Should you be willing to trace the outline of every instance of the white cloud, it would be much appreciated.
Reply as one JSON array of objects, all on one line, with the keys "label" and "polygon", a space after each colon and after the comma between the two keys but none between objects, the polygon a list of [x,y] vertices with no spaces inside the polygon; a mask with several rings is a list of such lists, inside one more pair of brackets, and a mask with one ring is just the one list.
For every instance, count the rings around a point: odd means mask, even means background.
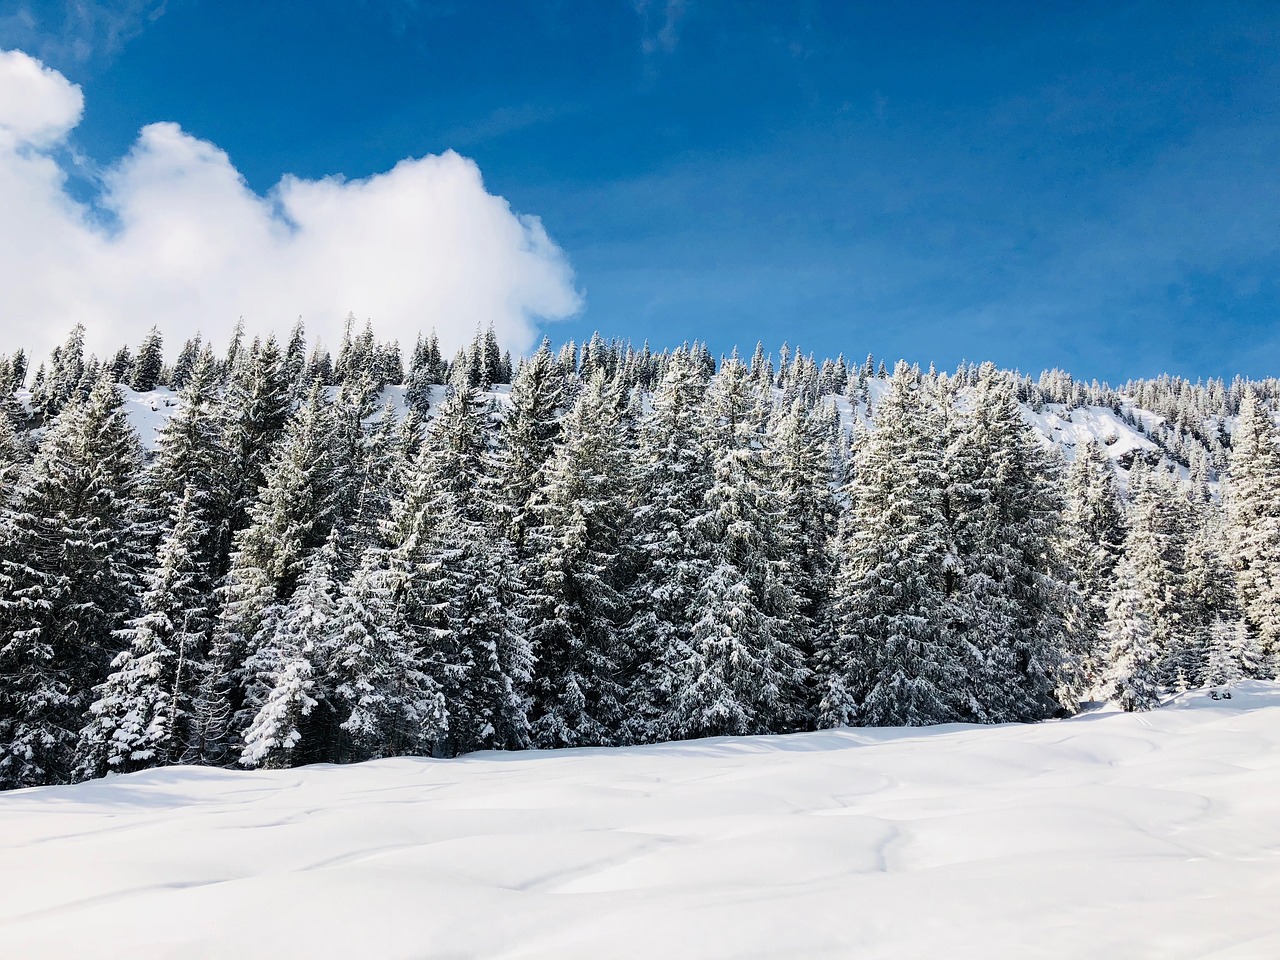
[{"label": "white cloud", "polygon": [[536,218],[516,215],[505,200],[487,192],[476,164],[452,152],[402,161],[392,171],[361,180],[284,178],[264,199],[250,189],[224,152],[169,122],[146,125],[128,155],[106,171],[97,203],[110,223],[68,194],[66,171],[54,150],[80,119],[81,90],[20,51],[0,52],[0,268],[0,351],[22,346],[43,352],[76,322],[85,323],[91,347],[101,350],[137,340],[153,324],[160,326],[171,347],[198,330],[220,344],[241,315],[251,331],[283,331],[301,314],[312,335],[334,344],[348,311],[372,320],[379,335],[411,343],[418,330],[437,329],[446,350],[469,340],[477,325],[493,323],[502,341],[517,350],[531,344],[538,320],[571,316],[581,305],[569,263]]},{"label": "white cloud", "polygon": [[83,98],[80,88],[55,71],[43,66],[40,62],[18,51],[0,53],[0,138],[0,146],[11,150],[23,143],[40,147],[59,140],[78,123],[83,109]]}]

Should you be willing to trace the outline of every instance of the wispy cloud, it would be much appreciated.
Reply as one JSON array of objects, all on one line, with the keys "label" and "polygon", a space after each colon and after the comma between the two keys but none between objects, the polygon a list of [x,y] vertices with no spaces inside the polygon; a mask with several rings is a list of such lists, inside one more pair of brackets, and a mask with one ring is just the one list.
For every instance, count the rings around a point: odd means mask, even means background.
[{"label": "wispy cloud", "polygon": [[687,12],[687,0],[634,0],[634,8],[640,18],[642,27],[641,48],[646,57],[661,53],[672,54],[678,45],[680,36],[680,25]]},{"label": "wispy cloud", "polygon": [[51,0],[38,4],[19,0],[14,11],[0,15],[0,47],[19,48],[31,51],[42,60],[64,66],[113,57],[129,42],[166,13],[169,0]]}]

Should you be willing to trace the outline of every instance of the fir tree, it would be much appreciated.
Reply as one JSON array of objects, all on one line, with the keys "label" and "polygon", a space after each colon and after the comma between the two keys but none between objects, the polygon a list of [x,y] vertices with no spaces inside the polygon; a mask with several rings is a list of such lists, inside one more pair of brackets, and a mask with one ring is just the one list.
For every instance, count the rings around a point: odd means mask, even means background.
[{"label": "fir tree", "polygon": [[1135,582],[1160,658],[1160,681],[1170,689],[1178,683],[1181,669],[1183,684],[1194,680],[1186,674],[1186,666],[1202,664],[1201,649],[1202,635],[1198,629],[1192,608],[1187,566],[1188,547],[1195,530],[1195,519],[1192,505],[1172,477],[1165,472],[1155,472],[1143,477],[1136,491],[1130,518],[1127,556],[1132,563]]},{"label": "fir tree", "polygon": [[560,419],[564,402],[564,380],[551,352],[549,342],[544,340],[541,346],[521,368],[512,385],[509,407],[501,427],[499,451],[500,507],[507,534],[520,555],[526,556],[526,536],[534,514],[536,496],[545,484],[545,473],[561,430]]},{"label": "fir tree", "polygon": [[1106,655],[1102,640],[1106,619],[1106,599],[1111,593],[1117,563],[1123,554],[1125,535],[1124,519],[1114,469],[1102,453],[1100,445],[1091,440],[1079,447],[1067,475],[1062,549],[1064,560],[1080,593],[1079,601],[1070,608],[1075,617],[1070,627],[1080,667],[1082,688],[1094,687],[1099,681]]},{"label": "fir tree", "polygon": [[1215,698],[1229,694],[1230,688],[1240,682],[1244,677],[1242,658],[1243,649],[1248,641],[1248,633],[1243,623],[1216,618],[1209,629],[1204,676],[1204,683],[1212,688]]},{"label": "fir tree", "polygon": [[[855,462],[857,476],[835,591],[830,660],[834,674],[824,680],[829,689],[853,700],[859,722],[866,725],[921,725],[959,720],[967,708],[963,659],[945,628],[952,615],[946,582],[954,560],[944,508],[945,483],[939,439],[932,427],[918,374],[900,362],[875,412],[874,429],[858,450]],[[847,701],[838,712],[849,714]]]},{"label": "fir tree", "polygon": [[1158,705],[1160,696],[1159,667],[1160,654],[1147,611],[1147,602],[1138,584],[1138,573],[1128,561],[1120,565],[1117,589],[1109,606],[1105,638],[1108,644],[1108,662],[1104,678],[1104,693],[1127,711],[1146,710]]},{"label": "fir tree", "polygon": [[543,747],[608,744],[623,737],[625,687],[622,672],[626,658],[618,643],[618,631],[625,618],[625,602],[620,590],[624,527],[627,516],[628,464],[619,446],[622,399],[602,370],[586,385],[563,426],[563,438],[548,469],[536,528],[530,532],[535,562],[529,576],[532,595],[530,637],[538,653],[534,732],[536,743]]},{"label": "fir tree", "polygon": [[103,379],[86,400],[71,403],[53,425],[20,482],[14,503],[2,518],[5,548],[0,556],[0,738],[0,784],[10,786],[66,781],[71,775],[76,742],[94,686],[103,680],[117,647],[112,633],[132,612],[139,564],[132,502],[142,453],[113,386]]},{"label": "fir tree", "polygon": [[140,614],[116,635],[126,648],[111,662],[112,672],[96,690],[97,698],[90,708],[91,720],[81,735],[81,775],[94,776],[109,771],[125,772],[187,760],[196,737],[192,728],[193,707],[208,670],[205,659],[211,619],[207,606],[210,593],[209,575],[200,555],[204,521],[193,489],[178,504],[140,603]]},{"label": "fir tree", "polygon": [[704,438],[700,426],[706,385],[687,350],[673,352],[653,398],[653,411],[640,424],[634,473],[635,507],[629,538],[634,569],[627,597],[630,612],[624,640],[636,663],[628,700],[632,708],[630,722],[635,740],[651,740],[664,736],[664,718],[677,683],[677,669],[687,655],[692,636],[692,609],[694,594],[706,576],[706,558],[696,552],[694,524],[711,481]]},{"label": "fir tree", "polygon": [[800,650],[791,642],[791,623],[798,611],[780,535],[781,507],[766,478],[759,419],[751,415],[756,402],[746,368],[735,357],[726,362],[710,388],[705,437],[713,457],[712,483],[704,499],[704,512],[694,521],[701,551],[706,558],[708,575],[694,596],[691,613],[693,627],[687,650],[679,663],[666,722],[669,735],[677,737],[783,732],[798,727],[805,673]]},{"label": "fir tree", "polygon": [[954,555],[947,580],[953,637],[976,660],[971,667],[970,719],[988,722],[1041,719],[1063,708],[1058,698],[1067,650],[1065,628],[1060,611],[1065,590],[1055,549],[1061,505],[1044,447],[1024,421],[1011,382],[989,363],[981,366],[969,413],[959,418],[950,440],[946,458],[947,486],[945,511],[949,517]]},{"label": "fir tree", "polygon": [[493,457],[494,433],[491,412],[459,368],[431,433],[425,439],[419,463],[419,491],[431,519],[423,540],[430,561],[420,568],[417,589],[425,599],[425,623],[434,639],[432,658],[437,664],[449,720],[447,738],[439,747],[449,754],[487,748],[517,749],[529,745],[527,689],[533,661],[521,614],[523,600],[514,547],[498,527]]},{"label": "fir tree", "polygon": [[159,383],[163,362],[163,340],[158,329],[153,326],[144,338],[132,367],[130,385],[133,390],[140,392],[154,390]]},{"label": "fir tree", "polygon": [[219,659],[223,670],[239,683],[240,693],[233,686],[230,697],[233,710],[242,711],[236,722],[249,720],[244,712],[255,706],[243,699],[247,677],[234,665],[252,656],[261,644],[269,641],[279,606],[287,601],[299,579],[309,553],[324,543],[333,526],[336,500],[333,454],[333,423],[319,383],[314,385],[307,402],[290,418],[276,458],[269,464],[266,480],[250,513],[250,525],[238,534],[225,590],[226,602],[219,627]]},{"label": "fir tree", "polygon": [[274,629],[262,639],[247,660],[245,672],[249,675],[247,702],[258,708],[244,732],[240,763],[247,766],[282,766],[328,759],[332,733],[321,724],[307,724],[326,695],[316,675],[322,673],[325,664],[316,665],[334,628],[338,603],[338,588],[335,578],[338,566],[337,536],[331,534],[324,546],[313,553],[297,588],[271,620]]},{"label": "fir tree", "polygon": [[1226,497],[1232,557],[1240,603],[1245,622],[1267,655],[1280,655],[1280,459],[1271,412],[1251,389],[1246,393],[1241,404],[1237,427],[1233,435]]}]

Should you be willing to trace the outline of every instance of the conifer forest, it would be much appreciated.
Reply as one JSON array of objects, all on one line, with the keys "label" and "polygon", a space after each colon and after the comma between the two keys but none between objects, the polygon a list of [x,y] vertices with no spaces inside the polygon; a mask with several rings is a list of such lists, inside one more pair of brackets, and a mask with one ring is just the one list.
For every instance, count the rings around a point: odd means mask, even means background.
[{"label": "conifer forest", "polygon": [[106,357],[88,356],[81,327],[47,358],[0,354],[0,788],[55,784],[173,764],[269,768],[407,755],[447,757],[478,750],[628,744],[821,728],[1033,721],[1070,714],[1099,699],[1142,711],[1173,691],[1275,677],[1280,644],[1280,457],[1274,412],[1280,381],[1154,379],[1115,385],[966,365],[950,373],[876,360],[817,359],[794,348],[717,357],[697,342],[658,352],[598,337],[513,358],[487,330],[450,358],[431,335],[405,350],[353,325],[335,353],[310,343],[300,323],[285,341],[240,330],[229,345],[191,340],[167,352],[161,330]]}]

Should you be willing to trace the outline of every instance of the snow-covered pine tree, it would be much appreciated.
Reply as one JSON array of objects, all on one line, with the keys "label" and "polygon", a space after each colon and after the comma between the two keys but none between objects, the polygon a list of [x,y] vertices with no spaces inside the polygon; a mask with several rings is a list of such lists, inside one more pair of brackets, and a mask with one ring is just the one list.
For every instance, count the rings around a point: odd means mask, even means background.
[{"label": "snow-covered pine tree", "polygon": [[1133,493],[1126,552],[1133,567],[1133,575],[1159,657],[1161,683],[1168,689],[1194,682],[1185,672],[1187,664],[1203,662],[1200,656],[1202,635],[1194,621],[1187,572],[1187,550],[1195,531],[1195,513],[1185,492],[1171,475],[1163,471],[1153,471],[1144,475]]},{"label": "snow-covered pine tree", "polygon": [[1234,577],[1226,555],[1225,532],[1225,518],[1220,507],[1210,499],[1195,504],[1195,527],[1188,541],[1185,557],[1187,598],[1185,628],[1188,639],[1175,654],[1178,660],[1173,672],[1181,671],[1191,685],[1198,686],[1208,682],[1205,675],[1215,624],[1221,620],[1236,625],[1241,618]]},{"label": "snow-covered pine tree", "polygon": [[206,658],[211,621],[210,610],[211,585],[202,552],[206,523],[198,505],[200,495],[192,487],[176,506],[152,570],[148,573],[138,615],[116,634],[126,647],[112,662],[110,676],[94,690],[97,698],[90,708],[91,720],[81,733],[79,774],[88,777],[170,764],[194,758],[191,752],[197,738],[193,725],[193,707],[208,673]]},{"label": "snow-covered pine tree", "polygon": [[137,356],[132,365],[130,386],[134,391],[143,392],[154,390],[159,385],[163,364],[163,339],[158,328],[152,327],[141,343]]},{"label": "snow-covered pine tree", "polygon": [[13,503],[0,519],[4,537],[0,555],[0,787],[67,781],[72,774],[75,748],[94,686],[102,681],[118,648],[113,632],[133,612],[139,565],[133,500],[142,453],[114,386],[102,379],[86,399],[72,401],[52,425],[32,463],[24,471]]},{"label": "snow-covered pine tree", "polygon": [[1107,598],[1112,594],[1116,566],[1123,554],[1125,535],[1124,517],[1114,468],[1096,441],[1090,440],[1076,448],[1075,457],[1067,472],[1062,530],[1062,556],[1079,592],[1079,601],[1069,608],[1075,619],[1068,626],[1080,671],[1081,687],[1087,689],[1097,685],[1106,659],[1102,636],[1106,621]]},{"label": "snow-covered pine tree", "polygon": [[230,381],[218,408],[223,426],[223,443],[229,459],[225,471],[230,487],[228,493],[230,530],[233,535],[249,523],[249,510],[264,479],[264,469],[275,453],[275,444],[282,434],[290,412],[289,385],[285,378],[280,350],[273,337],[246,356],[241,356],[242,350],[234,340],[229,362]]},{"label": "snow-covered pine tree", "polygon": [[743,735],[794,730],[802,724],[806,672],[801,651],[793,643],[790,623],[797,614],[797,603],[781,531],[781,505],[767,478],[761,424],[752,414],[757,400],[747,368],[735,356],[726,361],[710,386],[703,424],[704,442],[712,458],[712,482],[704,498],[703,511],[694,521],[697,551],[706,560],[707,576],[694,594],[691,611],[692,632],[682,658],[675,665],[676,674],[665,722],[667,735],[677,738],[717,735]]},{"label": "snow-covered pine tree", "polygon": [[1245,678],[1242,660],[1243,649],[1249,640],[1247,628],[1240,620],[1230,621],[1220,617],[1214,619],[1209,628],[1203,677],[1204,684],[1212,689],[1215,698],[1229,694],[1231,688]]},{"label": "snow-covered pine tree", "polygon": [[490,410],[469,383],[467,366],[459,364],[449,393],[429,434],[412,460],[400,458],[399,476],[390,478],[394,494],[390,519],[383,527],[381,545],[365,551],[364,561],[344,593],[348,641],[373,663],[397,662],[395,689],[385,683],[365,692],[358,675],[338,685],[358,698],[372,698],[388,707],[353,710],[347,725],[354,749],[399,752],[445,752],[489,746],[520,746],[527,742],[522,686],[528,671],[528,649],[521,634],[513,552],[493,523]]},{"label": "snow-covered pine tree", "polygon": [[1048,717],[1062,708],[1058,695],[1066,652],[1065,626],[1060,611],[1065,588],[1056,552],[1057,526],[1062,508],[1045,448],[1024,421],[1010,379],[988,362],[980,367],[970,406],[951,433],[946,459],[947,505],[955,554],[955,574],[948,582],[952,612],[951,629],[964,648],[978,656],[969,679],[971,719],[986,722],[1026,721]]},{"label": "snow-covered pine tree", "polygon": [[483,749],[523,749],[530,744],[528,687],[532,678],[533,655],[521,609],[524,603],[524,587],[520,579],[515,552],[509,540],[489,522],[468,515],[467,507],[449,495],[436,502],[437,520],[432,539],[432,550],[438,561],[428,575],[428,591],[442,603],[439,648],[445,664],[443,686],[450,727],[441,748],[449,755]]},{"label": "snow-covered pine tree", "polygon": [[1139,573],[1126,558],[1117,568],[1117,583],[1109,605],[1105,636],[1108,649],[1107,663],[1103,676],[1103,694],[1127,711],[1146,710],[1158,705],[1161,691],[1160,672],[1160,651],[1153,632],[1148,611],[1148,601],[1139,583]]},{"label": "snow-covered pine tree", "polygon": [[439,678],[445,671],[439,651],[440,631],[423,624],[434,611],[426,604],[420,582],[428,565],[418,558],[417,519],[397,523],[404,536],[394,547],[367,550],[362,563],[342,590],[335,616],[325,640],[322,658],[325,667],[324,684],[339,727],[333,759],[342,763],[398,755],[429,755],[438,753],[449,728],[448,710]]},{"label": "snow-covered pine tree", "polygon": [[535,496],[544,487],[546,469],[560,433],[560,420],[565,402],[563,375],[551,351],[549,341],[544,340],[538,350],[522,364],[512,384],[509,406],[500,429],[499,458],[499,507],[506,532],[521,557],[527,559],[526,535],[533,518]]},{"label": "snow-covered pine tree", "polygon": [[843,466],[838,455],[841,432],[836,410],[831,406],[809,406],[799,398],[771,422],[764,462],[778,501],[780,550],[788,559],[789,584],[796,597],[796,612],[792,620],[793,643],[808,662],[815,655],[818,636],[827,620],[834,569],[831,547],[841,509],[836,498],[836,483]]},{"label": "snow-covered pine tree", "polygon": [[15,491],[17,481],[25,465],[30,460],[31,448],[24,431],[20,429],[18,421],[2,398],[0,396],[0,511],[6,509]]},{"label": "snow-covered pine tree", "polygon": [[535,743],[545,747],[610,744],[627,739],[624,671],[627,659],[619,634],[626,617],[625,597],[620,593],[630,486],[629,460],[621,445],[623,399],[603,368],[598,370],[584,387],[563,424],[561,441],[546,469],[544,486],[536,497],[538,517],[528,533],[533,561],[528,567],[530,638],[538,654],[533,710]]},{"label": "snow-covered pine tree", "polygon": [[1280,658],[1280,458],[1272,412],[1253,389],[1244,394],[1232,443],[1225,499],[1228,510],[1228,528],[1240,604],[1245,623],[1258,640],[1265,655]]},{"label": "snow-covered pine tree", "polygon": [[217,413],[218,371],[215,359],[207,352],[197,359],[185,386],[179,394],[177,411],[159,430],[154,458],[143,476],[140,493],[142,515],[153,529],[154,542],[158,544],[183,499],[190,497],[193,509],[201,515],[205,528],[201,531],[199,551],[210,575],[216,578],[224,573],[230,547],[229,535],[227,457]]},{"label": "snow-covered pine tree", "polygon": [[918,372],[899,362],[874,413],[874,428],[859,446],[855,460],[856,475],[835,591],[830,658],[833,674],[824,681],[833,690],[842,690],[856,705],[858,722],[864,725],[925,725],[962,719],[968,707],[966,666],[946,627],[952,617],[946,582],[954,559],[944,507],[945,481],[940,443]]},{"label": "snow-covered pine tree", "polygon": [[74,398],[84,396],[86,366],[84,354],[85,327],[81,324],[76,324],[63,344],[54,349],[46,375],[42,379],[38,374],[32,389],[32,399],[33,411],[38,419],[47,424],[60,412],[63,406]]},{"label": "snow-covered pine tree", "polygon": [[677,666],[685,660],[692,633],[691,609],[694,595],[705,575],[706,561],[696,553],[693,520],[700,512],[711,478],[700,423],[706,386],[694,358],[683,347],[670,355],[652,400],[652,412],[641,421],[634,467],[634,516],[630,523],[631,560],[635,566],[627,596],[629,612],[625,643],[636,659],[629,694],[631,739],[650,742],[665,735],[663,721],[677,681]]},{"label": "snow-covered pine tree", "polygon": [[249,697],[250,678],[245,666],[264,643],[269,643],[281,606],[289,599],[305,566],[308,555],[327,539],[334,523],[335,501],[333,451],[333,422],[320,384],[314,384],[306,402],[290,418],[276,456],[268,465],[265,481],[250,511],[250,525],[238,533],[224,592],[225,600],[215,637],[215,667],[226,678],[228,701],[237,731],[244,731],[260,705]]},{"label": "snow-covered pine tree", "polygon": [[269,635],[260,638],[245,664],[247,702],[258,708],[242,734],[241,765],[279,767],[329,760],[334,752],[335,724],[325,723],[333,716],[323,683],[325,642],[332,635],[339,601],[336,578],[340,560],[337,533],[331,533],[323,546],[311,553],[297,587],[274,617],[269,618],[273,628]]}]

